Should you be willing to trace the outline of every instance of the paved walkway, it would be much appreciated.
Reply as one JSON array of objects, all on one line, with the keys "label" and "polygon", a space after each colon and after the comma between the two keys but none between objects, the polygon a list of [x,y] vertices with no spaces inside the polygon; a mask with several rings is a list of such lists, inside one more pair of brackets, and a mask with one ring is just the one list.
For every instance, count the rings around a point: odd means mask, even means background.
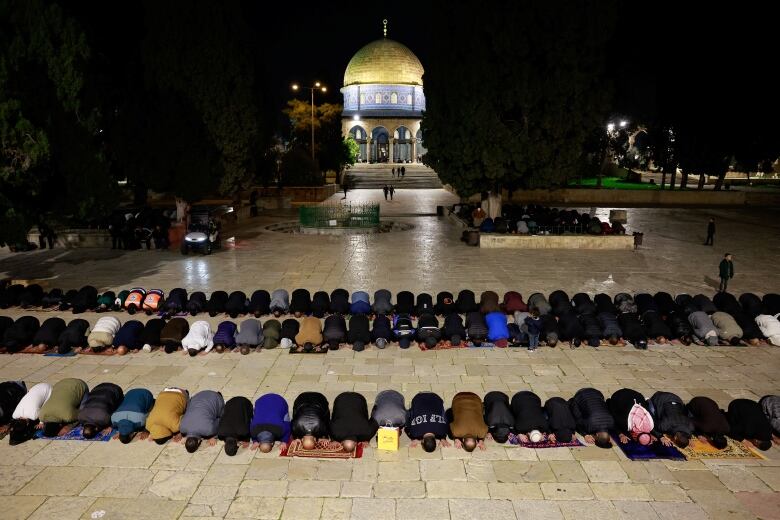
[{"label": "paved walkway", "polygon": [[[224,455],[221,444],[189,454],[178,444],[31,441],[15,448],[0,440],[0,511],[3,519],[28,518],[146,518],[435,519],[622,518],[641,519],[780,518],[780,448],[773,447],[763,460],[664,462],[630,462],[619,451],[594,448],[539,450],[509,448],[489,442],[487,451],[469,454],[448,447],[427,455],[404,439],[397,454],[368,449],[362,459],[351,461],[290,460],[243,449],[233,459]],[[383,214],[416,225],[412,231],[357,237],[308,237],[263,231],[266,224],[295,218],[292,214],[258,218],[256,223],[239,228],[227,249],[208,257],[141,251],[79,250],[0,255],[0,274],[21,279],[42,279],[51,286],[74,287],[89,281],[102,289],[134,286],[215,290],[287,287],[412,290],[519,290],[526,295],[536,290],[635,291],[712,292],[719,258],[726,248],[736,255],[735,291],[777,291],[776,262],[780,247],[774,240],[780,226],[777,211],[629,209],[629,226],[645,232],[646,247],[637,252],[546,251],[499,253],[467,247],[458,241],[460,230],[447,219],[398,216],[431,212],[450,195],[439,190],[429,193],[398,193],[396,202],[383,204]],[[85,356],[57,358],[28,355],[0,356],[0,380],[23,379],[29,384],[80,376],[92,386],[107,381],[157,392],[167,385],[184,386],[193,393],[203,389],[221,390],[226,399],[239,394],[253,399],[272,390],[291,401],[303,390],[319,389],[332,401],[341,391],[360,391],[371,403],[378,391],[393,387],[410,399],[417,391],[434,390],[449,401],[456,391],[533,390],[543,398],[556,395],[568,398],[580,387],[595,386],[607,394],[626,385],[649,395],[656,390],[676,391],[683,399],[706,394],[725,406],[732,399],[780,392],[780,357],[774,347],[683,347],[666,345],[643,352],[628,348],[514,350],[473,349],[431,352],[371,349],[358,354],[344,349],[321,356],[294,356],[280,350],[250,354],[212,354],[195,358],[157,353],[115,357]],[[717,249],[701,246],[708,216],[718,219]],[[382,197],[381,193],[350,192],[348,201]],[[99,315],[90,312],[84,316],[93,323]],[[41,319],[58,313],[38,313]]]}]

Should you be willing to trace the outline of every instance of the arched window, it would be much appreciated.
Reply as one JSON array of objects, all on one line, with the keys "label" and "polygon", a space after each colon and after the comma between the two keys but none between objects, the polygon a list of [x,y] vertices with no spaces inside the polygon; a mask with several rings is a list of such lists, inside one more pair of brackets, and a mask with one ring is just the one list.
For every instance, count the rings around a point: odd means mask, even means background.
[{"label": "arched window", "polygon": [[380,93],[376,93],[375,96],[375,103],[379,104],[381,103],[381,99],[382,97]]},{"label": "arched window", "polygon": [[391,96],[390,100],[392,104],[397,104],[398,102],[398,97],[397,93],[393,92],[391,95]]}]

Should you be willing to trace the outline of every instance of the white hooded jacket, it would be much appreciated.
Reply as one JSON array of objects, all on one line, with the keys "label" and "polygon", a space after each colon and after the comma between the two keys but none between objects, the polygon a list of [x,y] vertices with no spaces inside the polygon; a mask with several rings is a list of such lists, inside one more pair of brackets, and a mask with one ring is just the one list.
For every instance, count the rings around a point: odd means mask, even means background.
[{"label": "white hooded jacket", "polygon": [[188,333],[182,340],[182,347],[187,350],[192,349],[199,350],[205,350],[205,352],[209,352],[213,347],[213,334],[209,323],[205,321],[196,321],[190,328]]}]

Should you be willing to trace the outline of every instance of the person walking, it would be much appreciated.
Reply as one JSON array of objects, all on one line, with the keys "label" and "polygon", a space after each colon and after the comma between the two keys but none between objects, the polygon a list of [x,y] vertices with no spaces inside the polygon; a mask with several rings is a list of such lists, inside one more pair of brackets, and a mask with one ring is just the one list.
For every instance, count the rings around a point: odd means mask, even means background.
[{"label": "person walking", "polygon": [[391,170],[391,176],[394,177],[395,177],[395,168],[394,166]]},{"label": "person walking", "polygon": [[387,183],[385,186],[384,184],[383,191],[384,197],[387,202],[388,199],[388,195],[389,189]]},{"label": "person walking", "polygon": [[719,265],[719,271],[720,281],[719,292],[726,292],[727,288],[728,281],[734,276],[733,259],[731,253],[726,253],[721,261]]},{"label": "person walking", "polygon": [[393,185],[390,185],[389,188],[390,199],[392,202],[395,190],[395,189]]},{"label": "person walking", "polygon": [[708,245],[713,246],[714,242],[715,226],[714,218],[710,218],[709,222],[707,226],[707,237],[704,245]]},{"label": "person walking", "polygon": [[404,178],[405,176],[405,166],[402,166],[400,169],[401,174],[401,178]]}]

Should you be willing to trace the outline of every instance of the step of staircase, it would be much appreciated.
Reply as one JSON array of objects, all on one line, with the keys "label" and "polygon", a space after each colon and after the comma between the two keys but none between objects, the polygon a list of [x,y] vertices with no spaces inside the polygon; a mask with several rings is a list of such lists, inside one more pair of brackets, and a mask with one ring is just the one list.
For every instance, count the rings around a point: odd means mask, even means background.
[{"label": "step of staircase", "polygon": [[352,189],[380,189],[387,184],[392,184],[397,189],[435,189],[442,188],[442,184],[437,175],[432,169],[419,165],[404,165],[406,169],[405,177],[401,178],[392,175],[391,166],[379,165],[354,165],[347,174]]}]

